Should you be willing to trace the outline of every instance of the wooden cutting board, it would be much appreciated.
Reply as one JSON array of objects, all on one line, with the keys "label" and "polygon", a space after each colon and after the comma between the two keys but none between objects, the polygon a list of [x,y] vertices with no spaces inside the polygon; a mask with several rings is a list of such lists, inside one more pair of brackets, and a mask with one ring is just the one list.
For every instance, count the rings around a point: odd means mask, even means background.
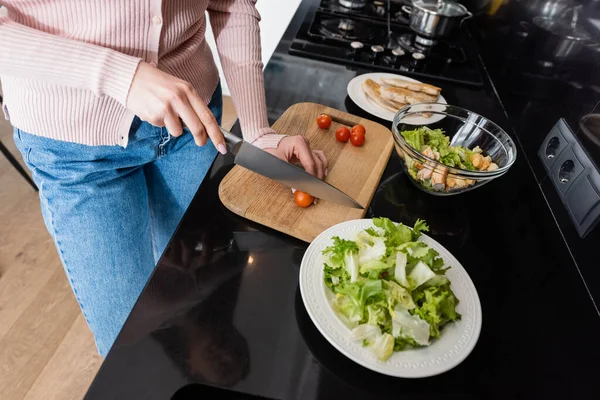
[{"label": "wooden cutting board", "polygon": [[[393,149],[392,133],[385,127],[377,123],[321,105],[312,103],[299,103],[290,107],[272,127],[277,133],[289,135],[305,135],[309,140],[313,149],[323,150],[329,161],[328,174],[326,181],[347,194],[365,207],[369,205]],[[296,205],[290,188],[236,165],[223,179],[219,188],[219,196],[224,205],[231,211],[243,217],[305,241],[310,242],[323,231],[332,226],[348,220],[363,218],[367,210],[354,209],[320,200],[314,205],[304,209]],[[354,147],[350,142],[340,143],[335,138],[335,130],[342,125],[336,119],[352,125],[361,123],[366,129],[366,141],[362,147]],[[334,120],[329,129],[324,130],[317,127],[316,118],[323,113],[330,115]]]}]

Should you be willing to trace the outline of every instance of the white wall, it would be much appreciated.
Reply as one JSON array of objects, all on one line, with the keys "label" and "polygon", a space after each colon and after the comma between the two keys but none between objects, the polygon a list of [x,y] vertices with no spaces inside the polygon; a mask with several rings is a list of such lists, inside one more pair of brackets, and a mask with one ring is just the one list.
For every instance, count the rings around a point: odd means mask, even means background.
[{"label": "white wall", "polygon": [[[299,5],[302,0],[257,0],[257,8],[261,16],[260,29],[261,27],[262,54],[262,61],[265,66],[269,61]],[[223,73],[215,46],[214,37],[209,25],[207,25],[206,39],[213,52],[219,70],[223,92],[226,95],[230,95]]]}]

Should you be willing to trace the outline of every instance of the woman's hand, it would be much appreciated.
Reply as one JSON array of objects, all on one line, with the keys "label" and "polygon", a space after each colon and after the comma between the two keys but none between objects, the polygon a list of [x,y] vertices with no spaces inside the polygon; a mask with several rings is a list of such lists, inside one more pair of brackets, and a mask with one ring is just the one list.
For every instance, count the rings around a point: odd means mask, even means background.
[{"label": "woman's hand", "polygon": [[141,119],[150,123],[155,126],[165,127],[172,136],[179,137],[183,132],[182,121],[191,132],[197,145],[201,146],[205,145],[209,136],[215,146],[222,154],[226,153],[225,141],[214,116],[194,88],[187,82],[177,78],[154,67],[142,61],[139,65],[133,80],[127,100],[127,108]]},{"label": "woman's hand", "polygon": [[306,171],[322,180],[327,174],[328,162],[324,153],[319,150],[311,150],[308,139],[302,136],[285,136],[279,143],[278,147],[264,150],[284,160],[293,163],[300,162]]}]

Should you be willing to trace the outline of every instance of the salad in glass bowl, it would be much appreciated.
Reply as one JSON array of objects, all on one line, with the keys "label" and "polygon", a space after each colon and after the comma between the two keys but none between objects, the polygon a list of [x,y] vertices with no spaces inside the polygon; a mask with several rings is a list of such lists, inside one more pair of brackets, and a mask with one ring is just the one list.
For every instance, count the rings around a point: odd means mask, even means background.
[{"label": "salad in glass bowl", "polygon": [[[510,137],[496,124],[477,114],[461,108],[449,105],[432,104],[429,110],[426,104],[419,104],[417,110],[413,106],[405,107],[396,114],[393,124],[393,134],[397,150],[404,162],[404,168],[413,183],[426,192],[436,195],[451,195],[474,189],[504,174],[516,160],[516,146]],[[414,125],[410,122],[415,120],[414,116],[423,116],[423,109],[428,109],[426,115],[438,115],[435,123]],[[427,119],[419,117],[420,122]]]}]

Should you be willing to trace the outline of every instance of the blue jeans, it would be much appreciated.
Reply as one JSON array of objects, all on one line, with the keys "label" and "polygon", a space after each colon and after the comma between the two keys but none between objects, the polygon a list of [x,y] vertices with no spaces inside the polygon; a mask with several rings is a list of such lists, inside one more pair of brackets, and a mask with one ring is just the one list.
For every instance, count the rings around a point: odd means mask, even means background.
[{"label": "blue jeans", "polygon": [[[204,147],[197,147],[189,130],[177,138],[170,136],[164,128],[155,127],[136,118],[132,124],[127,148],[116,146],[90,146],[54,140],[30,134],[15,128],[14,139],[39,189],[43,219],[54,241],[68,278],[87,323],[94,335],[99,353],[105,356],[112,345],[182,217],[215,158],[217,151],[210,141]],[[220,125],[222,114],[222,99],[220,85],[215,92],[209,106]]]}]

